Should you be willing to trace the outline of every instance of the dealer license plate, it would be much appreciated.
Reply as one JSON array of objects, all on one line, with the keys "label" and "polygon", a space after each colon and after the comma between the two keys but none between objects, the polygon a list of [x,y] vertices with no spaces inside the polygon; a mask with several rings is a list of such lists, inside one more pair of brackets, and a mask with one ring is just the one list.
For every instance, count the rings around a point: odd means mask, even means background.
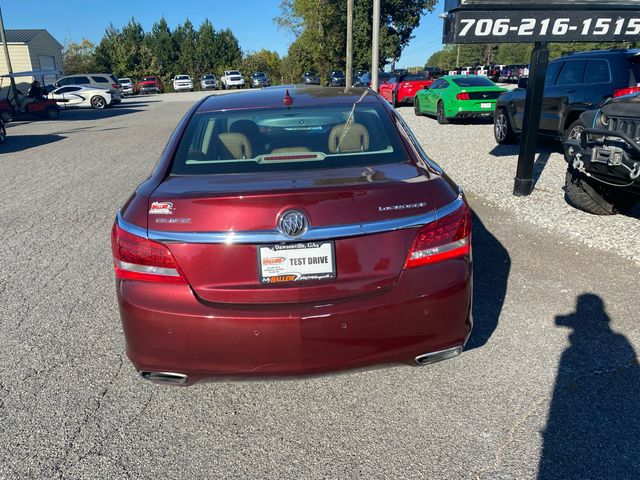
[{"label": "dealer license plate", "polygon": [[259,281],[264,284],[285,283],[333,279],[336,277],[334,246],[333,242],[311,242],[294,244],[258,246],[258,261]]},{"label": "dealer license plate", "polygon": [[485,109],[490,108],[492,108],[492,103],[481,103],[481,108]]}]

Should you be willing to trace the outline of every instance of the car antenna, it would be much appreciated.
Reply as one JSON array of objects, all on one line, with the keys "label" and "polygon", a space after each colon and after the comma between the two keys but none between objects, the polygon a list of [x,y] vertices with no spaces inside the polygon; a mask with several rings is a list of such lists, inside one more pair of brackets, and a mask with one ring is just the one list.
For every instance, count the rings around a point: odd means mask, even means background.
[{"label": "car antenna", "polygon": [[290,96],[289,91],[287,88],[283,101],[284,103],[284,105],[289,107],[290,106],[293,104],[293,98]]}]

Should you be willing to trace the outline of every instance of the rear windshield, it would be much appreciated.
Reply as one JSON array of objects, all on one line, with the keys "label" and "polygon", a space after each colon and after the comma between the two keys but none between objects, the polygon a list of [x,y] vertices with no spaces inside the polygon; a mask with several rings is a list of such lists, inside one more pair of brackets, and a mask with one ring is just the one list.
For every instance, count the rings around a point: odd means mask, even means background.
[{"label": "rear windshield", "polygon": [[469,76],[471,77],[454,78],[453,81],[455,83],[460,87],[480,87],[487,86],[485,87],[496,86],[492,81],[485,77],[480,76],[478,77],[473,77]]},{"label": "rear windshield", "polygon": [[152,76],[148,76],[150,77],[143,77],[142,81],[156,81],[156,77]]},{"label": "rear windshield", "polygon": [[379,104],[349,105],[318,107],[281,108],[245,111],[209,112],[197,113],[192,117],[181,140],[172,164],[171,173],[179,175],[214,174],[280,171],[292,171],[405,162],[408,158],[390,118]]},{"label": "rear windshield", "polygon": [[203,75],[203,77],[202,78],[206,80],[212,79],[215,77],[212,75]]},{"label": "rear windshield", "polygon": [[189,79],[189,76],[185,75],[178,75],[177,77],[176,75],[176,80],[185,80]]},{"label": "rear windshield", "polygon": [[238,71],[228,71],[227,75],[240,75],[240,72]]}]

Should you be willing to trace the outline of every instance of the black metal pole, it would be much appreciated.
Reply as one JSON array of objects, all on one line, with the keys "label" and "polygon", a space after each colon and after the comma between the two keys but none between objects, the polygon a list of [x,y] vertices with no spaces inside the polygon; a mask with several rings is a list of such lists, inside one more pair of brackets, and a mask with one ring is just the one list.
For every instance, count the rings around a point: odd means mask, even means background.
[{"label": "black metal pole", "polygon": [[521,139],[516,176],[514,186],[514,196],[528,196],[533,190],[533,173],[541,113],[544,91],[544,86],[549,56],[549,52],[546,43],[536,42],[531,55],[531,62],[525,102],[525,106]]}]

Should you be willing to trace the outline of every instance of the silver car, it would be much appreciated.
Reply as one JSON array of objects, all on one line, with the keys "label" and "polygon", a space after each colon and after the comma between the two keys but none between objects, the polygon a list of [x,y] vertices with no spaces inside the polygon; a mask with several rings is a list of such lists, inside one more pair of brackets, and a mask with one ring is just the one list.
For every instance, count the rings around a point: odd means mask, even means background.
[{"label": "silver car", "polygon": [[256,72],[251,75],[250,82],[250,88],[256,88],[267,87],[271,86],[271,81],[267,74],[263,72]]},{"label": "silver car", "polygon": [[217,90],[219,87],[218,81],[215,75],[213,74],[206,74],[202,76],[200,80],[201,90],[205,90],[210,89]]}]

